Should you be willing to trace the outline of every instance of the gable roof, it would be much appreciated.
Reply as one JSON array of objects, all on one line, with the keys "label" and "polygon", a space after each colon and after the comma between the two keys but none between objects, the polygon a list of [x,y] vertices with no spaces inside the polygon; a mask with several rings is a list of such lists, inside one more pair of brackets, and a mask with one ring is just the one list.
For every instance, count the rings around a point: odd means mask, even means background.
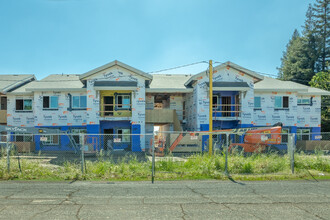
[{"label": "gable roof", "polygon": [[[257,82],[263,79],[264,77],[261,75],[255,72],[242,67],[236,64],[229,61],[226,62],[214,67],[213,70],[213,71],[217,71],[223,68],[228,66],[239,71],[243,72],[248,75],[254,78],[256,81]],[[198,80],[196,79],[205,74],[205,71],[202,72],[191,77],[185,84],[187,86],[191,85],[192,81],[193,82]]]},{"label": "gable roof", "polygon": [[330,92],[325,90],[320,89],[311,87],[294,82],[290,81],[284,81],[265,76],[263,81],[257,82],[254,87],[255,91],[256,92],[260,91],[261,92],[269,91],[269,92],[273,91],[284,92],[298,92],[298,94],[303,95],[330,95]]},{"label": "gable roof", "polygon": [[128,70],[133,72],[141,76],[150,80],[152,80],[152,75],[146,73],[142,71],[132,67],[117,60],[113,61],[104,65],[89,71],[79,76],[80,80],[82,80],[90,76],[98,73],[106,69],[114,66],[117,65]]},{"label": "gable roof", "polygon": [[306,86],[290,81],[283,81],[269,77],[267,77],[265,76],[263,80],[259,82],[255,83],[254,89],[256,90],[254,91],[304,91],[306,90]]},{"label": "gable roof", "polygon": [[34,91],[85,91],[84,84],[80,81],[79,76],[80,75],[72,74],[52,74],[43,79],[39,81],[34,81],[23,86],[11,92],[13,94],[30,94]]},{"label": "gable roof", "polygon": [[19,74],[21,75],[15,74],[10,74],[12,75],[7,74],[5,75],[0,75],[0,92],[2,93],[6,93],[11,91],[17,88],[26,84],[27,83],[35,80],[35,76],[32,74]]},{"label": "gable roof", "polygon": [[183,93],[192,92],[192,89],[188,88],[186,88],[185,83],[191,76],[192,75],[182,74],[153,74],[153,79],[149,86],[149,88],[146,88],[146,92],[159,92],[170,93],[181,92]]}]

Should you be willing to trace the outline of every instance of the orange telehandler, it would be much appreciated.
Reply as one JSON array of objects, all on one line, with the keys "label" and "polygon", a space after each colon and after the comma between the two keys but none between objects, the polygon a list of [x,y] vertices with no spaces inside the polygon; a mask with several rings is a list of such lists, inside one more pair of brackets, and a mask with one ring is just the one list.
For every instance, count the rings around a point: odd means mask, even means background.
[{"label": "orange telehandler", "polygon": [[[228,150],[231,152],[244,152],[248,153],[250,152],[279,151],[274,145],[281,144],[282,140],[282,134],[281,136],[282,128],[282,123],[278,123],[271,127],[264,127],[256,128],[258,127],[246,128],[233,129],[219,130],[214,130],[213,135],[229,134],[232,135],[244,135],[243,143],[230,143]],[[197,132],[190,132],[182,133],[178,134],[176,138],[172,142],[169,148],[169,152],[173,152],[176,148],[178,146],[186,145],[186,142],[192,142],[190,137],[196,137],[197,134],[200,137],[194,138],[196,145],[201,145],[202,141],[201,142],[202,136],[207,135],[207,131]],[[164,156],[165,147],[164,143],[158,145],[155,150],[157,156]]]},{"label": "orange telehandler", "polygon": [[282,126],[278,126],[274,127],[266,128],[261,128],[247,131],[244,136],[244,140],[243,143],[231,143],[229,146],[228,150],[231,152],[245,152],[249,153],[256,152],[274,151],[278,151],[278,149],[273,145],[281,144],[282,140],[282,136],[281,134],[282,130]]}]

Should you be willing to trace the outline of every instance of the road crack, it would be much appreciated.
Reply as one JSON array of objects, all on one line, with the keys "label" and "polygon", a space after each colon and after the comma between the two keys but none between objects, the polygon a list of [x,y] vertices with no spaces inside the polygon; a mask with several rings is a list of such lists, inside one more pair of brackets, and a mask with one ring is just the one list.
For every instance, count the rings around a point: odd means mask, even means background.
[{"label": "road crack", "polygon": [[297,204],[293,203],[291,203],[293,206],[305,212],[318,218],[318,219],[325,220],[327,220],[323,218],[318,215],[311,212],[303,208],[298,206]]},{"label": "road crack", "polygon": [[72,200],[73,193],[74,194],[80,191],[80,189],[76,189],[78,190],[72,191],[68,194],[66,199],[62,201],[59,205],[61,205],[66,202],[71,202],[75,205],[79,205],[75,202],[70,200]]},{"label": "road crack", "polygon": [[51,211],[52,210],[57,206],[55,204],[54,206],[44,211],[40,212],[39,212],[35,214],[30,218],[28,219],[33,219],[37,216],[41,214],[44,214]]},{"label": "road crack", "polygon": [[183,206],[184,205],[180,204],[181,211],[182,213],[182,217],[180,217],[184,220],[187,218],[185,218],[187,215],[188,214],[184,211]]},{"label": "road crack", "polygon": [[75,216],[76,218],[76,219],[80,220],[79,214],[81,209],[82,209],[83,205],[80,205],[80,206],[77,211]]},{"label": "road crack", "polygon": [[18,191],[2,198],[7,199],[12,199],[10,197],[15,195],[16,194],[23,192],[26,190],[28,190],[24,188],[24,189]]},{"label": "road crack", "polygon": [[[228,204],[231,204],[229,203],[219,203],[221,204],[225,207],[231,211],[236,212],[238,211],[236,210],[235,210],[228,206]],[[247,213],[249,215],[250,215],[258,219],[263,220],[263,219],[249,212],[244,212]],[[235,204],[237,204],[236,202]]]},{"label": "road crack", "polygon": [[246,184],[247,185],[243,185],[246,187],[251,190],[252,193],[257,196],[261,197],[261,198],[269,201],[273,203],[274,201],[270,198],[262,194],[257,193],[255,188],[252,187]]},{"label": "road crack", "polygon": [[189,189],[192,191],[192,192],[198,195],[207,200],[211,201],[211,203],[217,204],[221,204],[215,201],[209,197],[208,197],[202,193],[197,191],[194,189],[188,186],[185,187]]}]

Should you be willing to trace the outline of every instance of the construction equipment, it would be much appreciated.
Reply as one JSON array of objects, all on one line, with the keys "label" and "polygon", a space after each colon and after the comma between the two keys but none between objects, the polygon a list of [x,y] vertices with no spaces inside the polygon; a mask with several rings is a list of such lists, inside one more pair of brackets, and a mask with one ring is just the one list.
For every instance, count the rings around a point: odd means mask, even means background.
[{"label": "construction equipment", "polygon": [[277,152],[278,150],[275,145],[281,144],[282,140],[282,133],[281,135],[282,127],[280,126],[275,126],[277,127],[263,128],[247,131],[244,136],[244,140],[243,143],[231,143],[229,146],[228,150],[231,152],[250,152],[248,153],[257,152],[272,151]]},{"label": "construction equipment", "polygon": [[[238,151],[239,152],[262,152],[266,150],[269,151],[278,151],[275,145],[281,144],[282,140],[282,124],[278,123],[271,127],[264,127],[256,128],[258,127],[242,128],[234,129],[216,130],[212,132],[212,136],[216,136],[227,135],[225,134],[244,136],[242,143],[231,143],[229,146],[229,151],[232,152]],[[202,137],[208,135],[208,131],[197,132],[182,132],[178,134],[170,134],[170,143],[169,152],[202,152]],[[162,147],[157,147],[156,150],[158,156],[163,156],[165,149],[164,144],[160,146]]]}]

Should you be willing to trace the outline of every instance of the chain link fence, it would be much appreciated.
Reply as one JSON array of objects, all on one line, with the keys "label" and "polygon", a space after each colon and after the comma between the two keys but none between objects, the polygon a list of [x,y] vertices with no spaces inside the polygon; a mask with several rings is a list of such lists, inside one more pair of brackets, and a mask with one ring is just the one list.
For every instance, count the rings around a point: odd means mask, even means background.
[{"label": "chain link fence", "polygon": [[[212,178],[216,179],[238,175],[257,174],[274,174],[289,175],[294,173],[296,169],[314,169],[315,161],[308,163],[306,158],[315,157],[329,163],[330,141],[330,133],[293,134],[287,133],[271,133],[267,131],[260,133],[234,132],[167,132],[151,134],[130,134],[126,133],[116,134],[16,134],[2,135],[0,144],[1,150],[0,163],[3,177],[5,172],[9,174],[22,175],[26,178],[46,178],[55,172],[58,179],[95,179],[142,180],[173,179],[197,179]],[[328,168],[316,167],[319,171],[327,171]],[[39,176],[34,174],[37,166],[40,170]],[[209,139],[212,135],[212,147],[209,149]]]}]

